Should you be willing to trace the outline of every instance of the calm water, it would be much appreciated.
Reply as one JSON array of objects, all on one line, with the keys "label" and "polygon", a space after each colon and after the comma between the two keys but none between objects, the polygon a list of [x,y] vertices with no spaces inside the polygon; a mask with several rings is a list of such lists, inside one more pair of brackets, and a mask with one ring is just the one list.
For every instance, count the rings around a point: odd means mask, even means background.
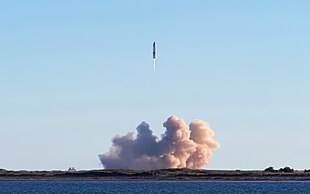
[{"label": "calm water", "polygon": [[263,193],[310,193],[310,183],[306,182],[111,182],[89,181],[22,181],[4,182],[0,181],[0,193],[74,193],[128,193],[146,193],[150,194],[155,193],[209,193]]}]

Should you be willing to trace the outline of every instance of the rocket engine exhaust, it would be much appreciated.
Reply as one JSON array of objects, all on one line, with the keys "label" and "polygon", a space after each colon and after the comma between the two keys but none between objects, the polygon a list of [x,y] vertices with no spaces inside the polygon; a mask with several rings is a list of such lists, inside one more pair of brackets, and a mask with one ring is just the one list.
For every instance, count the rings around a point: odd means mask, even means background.
[{"label": "rocket engine exhaust", "polygon": [[219,143],[214,140],[213,137],[214,133],[207,123],[201,120],[194,120],[188,125],[181,119],[176,116],[171,116],[163,124],[166,130],[161,139],[152,134],[150,127],[146,122],[142,122],[137,128],[137,136],[135,136],[133,132],[130,132],[125,135],[118,135],[114,137],[112,141],[113,145],[107,153],[98,155],[103,166],[108,169],[142,169],[146,170],[151,169],[176,168],[184,168],[199,169],[206,165],[212,156],[212,149],[219,148]]}]

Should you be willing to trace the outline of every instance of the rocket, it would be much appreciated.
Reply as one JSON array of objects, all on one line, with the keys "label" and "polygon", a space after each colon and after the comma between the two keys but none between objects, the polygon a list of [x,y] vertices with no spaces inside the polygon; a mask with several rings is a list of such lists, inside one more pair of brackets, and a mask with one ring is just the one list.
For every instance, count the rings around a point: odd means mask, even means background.
[{"label": "rocket", "polygon": [[155,73],[156,65],[156,44],[157,43],[153,42],[153,69]]},{"label": "rocket", "polygon": [[153,58],[155,61],[156,57],[156,45],[154,41],[153,43]]}]

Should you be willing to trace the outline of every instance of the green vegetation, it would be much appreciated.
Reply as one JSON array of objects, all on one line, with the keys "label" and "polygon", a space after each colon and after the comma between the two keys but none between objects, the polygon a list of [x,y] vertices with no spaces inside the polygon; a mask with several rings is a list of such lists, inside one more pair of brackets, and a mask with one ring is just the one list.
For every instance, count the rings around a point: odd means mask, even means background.
[{"label": "green vegetation", "polygon": [[304,171],[304,173],[306,173],[310,172],[310,169],[307,170],[306,168]]},{"label": "green vegetation", "polygon": [[[263,171],[255,170],[246,171],[238,170],[233,171],[229,170],[202,170],[182,168],[178,169],[169,169],[147,170],[141,170],[119,169],[114,169],[92,170],[87,171],[83,170],[74,172],[62,171],[8,171],[0,168],[0,176],[91,176],[89,175],[96,176],[208,176],[212,175],[223,176],[242,176],[261,175],[276,174],[280,174],[284,172],[299,174],[303,171],[295,171],[288,167],[282,168],[278,170],[274,170],[272,166]],[[310,171],[305,170],[305,172],[309,172]]]},{"label": "green vegetation", "polygon": [[287,166],[283,168],[278,169],[280,170],[276,170],[272,167],[269,167],[264,170],[266,172],[286,172],[284,173],[290,172],[294,172],[294,169],[291,168]]},{"label": "green vegetation", "polygon": [[278,170],[281,172],[294,172],[294,169],[290,169],[292,168],[285,166],[287,167],[281,168]]},{"label": "green vegetation", "polygon": [[281,181],[310,181],[310,174],[310,170],[301,171],[297,171],[287,167],[276,170],[272,167],[267,167],[264,171],[254,170],[245,171],[241,170],[199,170],[183,168],[179,169],[169,169],[147,170],[114,169],[92,170],[87,171],[83,170],[74,172],[62,171],[13,171],[0,169],[0,180],[100,180],[104,181],[115,180],[139,180],[146,181],[144,180],[161,181]]}]

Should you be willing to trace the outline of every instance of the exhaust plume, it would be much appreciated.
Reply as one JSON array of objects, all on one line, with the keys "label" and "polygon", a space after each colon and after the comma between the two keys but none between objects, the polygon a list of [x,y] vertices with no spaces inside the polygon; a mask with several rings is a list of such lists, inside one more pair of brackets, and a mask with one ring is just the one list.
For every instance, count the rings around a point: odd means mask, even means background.
[{"label": "exhaust plume", "polygon": [[199,169],[206,165],[212,156],[212,152],[211,150],[219,147],[219,143],[214,140],[213,137],[214,133],[207,123],[201,120],[193,120],[189,126],[181,119],[176,116],[171,116],[162,125],[167,129],[160,140],[155,136],[147,123],[143,121],[137,128],[137,136],[135,136],[133,132],[130,132],[125,135],[116,135],[112,141],[113,144],[108,153],[98,155],[103,166],[108,169],[141,169],[145,170],[150,169],[177,168],[184,168]]}]

